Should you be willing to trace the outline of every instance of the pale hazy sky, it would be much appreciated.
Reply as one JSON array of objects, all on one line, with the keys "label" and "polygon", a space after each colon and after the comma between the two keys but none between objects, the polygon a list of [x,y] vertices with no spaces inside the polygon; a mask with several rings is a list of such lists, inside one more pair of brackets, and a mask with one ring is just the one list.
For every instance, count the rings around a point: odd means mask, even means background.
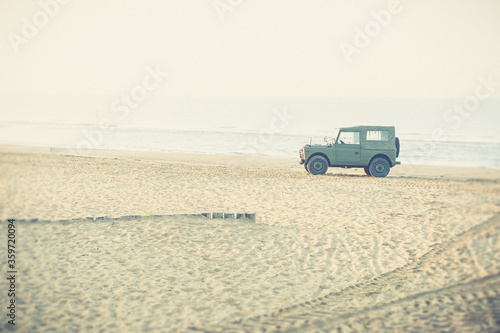
[{"label": "pale hazy sky", "polygon": [[[39,1],[4,1],[0,2],[0,94],[47,95],[52,96],[100,94],[118,96],[140,82],[146,73],[145,69],[158,67],[169,74],[167,81],[154,94],[175,97],[230,97],[413,98],[462,98],[474,92],[479,76],[491,76],[500,82],[500,0],[446,0],[434,1],[400,0],[398,6],[390,5],[394,1],[262,0],[170,0],[154,0],[136,1],[127,0],[89,1],[72,0],[65,4],[50,0],[40,1],[48,4],[53,17],[44,13]],[[341,50],[341,43],[353,45],[357,29],[364,30],[367,26],[373,29],[367,46],[360,47],[349,64]],[[382,27],[371,13],[397,7]],[[34,34],[26,25],[35,23],[41,25]]]}]

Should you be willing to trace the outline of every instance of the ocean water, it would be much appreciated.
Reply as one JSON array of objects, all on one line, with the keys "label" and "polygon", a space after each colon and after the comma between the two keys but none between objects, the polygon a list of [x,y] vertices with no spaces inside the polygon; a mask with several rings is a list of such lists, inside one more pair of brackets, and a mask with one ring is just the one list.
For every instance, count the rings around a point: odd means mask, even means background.
[{"label": "ocean water", "polygon": [[[484,104],[481,109],[467,117],[447,111],[450,105],[461,101],[399,101],[395,104],[384,101],[335,101],[291,101],[271,101],[247,102],[205,103],[186,101],[171,103],[162,103],[162,107],[155,107],[155,103],[140,112],[134,110],[124,119],[108,111],[92,113],[92,118],[82,122],[81,114],[76,122],[71,117],[31,121],[10,119],[0,120],[0,144],[8,144],[70,148],[76,153],[91,149],[108,149],[142,151],[228,154],[248,156],[268,156],[297,158],[299,148],[308,143],[323,143],[324,137],[331,139],[334,128],[359,125],[394,125],[401,142],[401,153],[398,160],[405,164],[412,164],[500,168],[500,131],[496,130],[500,124],[499,101],[492,101]],[[108,128],[98,127],[104,119],[108,122]]]}]

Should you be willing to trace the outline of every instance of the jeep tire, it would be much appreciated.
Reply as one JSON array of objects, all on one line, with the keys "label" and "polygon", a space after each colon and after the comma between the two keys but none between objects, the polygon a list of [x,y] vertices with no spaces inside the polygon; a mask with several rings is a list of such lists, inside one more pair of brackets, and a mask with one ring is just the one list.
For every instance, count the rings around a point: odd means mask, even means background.
[{"label": "jeep tire", "polygon": [[371,175],[377,177],[385,177],[389,174],[390,168],[389,162],[384,158],[376,158],[370,162],[369,169]]},{"label": "jeep tire", "polygon": [[369,170],[369,169],[368,165],[367,167],[364,167],[364,172],[365,170],[366,175],[371,176],[371,174]]},{"label": "jeep tire", "polygon": [[321,175],[325,174],[328,168],[328,163],[327,161],[324,157],[317,155],[310,158],[307,164],[307,169],[311,175]]},{"label": "jeep tire", "polygon": [[310,173],[308,169],[307,163],[304,163],[304,167],[308,174],[310,174]]}]

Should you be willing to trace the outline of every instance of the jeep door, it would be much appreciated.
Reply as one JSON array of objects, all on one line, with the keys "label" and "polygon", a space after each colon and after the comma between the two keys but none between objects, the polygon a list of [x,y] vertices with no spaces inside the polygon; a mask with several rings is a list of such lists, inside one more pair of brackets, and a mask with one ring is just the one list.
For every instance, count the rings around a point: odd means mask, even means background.
[{"label": "jeep door", "polygon": [[360,152],[361,148],[360,143],[360,132],[356,131],[343,131],[341,130],[337,138],[335,145],[335,160],[334,164],[342,166],[354,165],[358,165],[360,162]]}]

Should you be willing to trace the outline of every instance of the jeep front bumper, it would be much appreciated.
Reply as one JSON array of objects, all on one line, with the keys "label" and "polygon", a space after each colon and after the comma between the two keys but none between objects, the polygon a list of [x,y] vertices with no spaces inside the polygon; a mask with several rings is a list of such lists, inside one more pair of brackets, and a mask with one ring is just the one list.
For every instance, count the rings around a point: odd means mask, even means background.
[{"label": "jeep front bumper", "polygon": [[301,148],[299,151],[299,158],[298,160],[300,164],[304,164],[305,162],[305,152],[304,148]]}]

